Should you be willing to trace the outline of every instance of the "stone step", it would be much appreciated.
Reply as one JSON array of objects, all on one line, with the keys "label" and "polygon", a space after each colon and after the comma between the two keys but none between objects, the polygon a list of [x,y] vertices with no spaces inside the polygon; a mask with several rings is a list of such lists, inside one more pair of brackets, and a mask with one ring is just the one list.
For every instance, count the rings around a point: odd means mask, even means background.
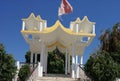
[{"label": "stone step", "polygon": [[37,81],[75,81],[75,79],[72,79],[70,76],[61,74],[48,74],[43,77],[39,77],[38,76]]},{"label": "stone step", "polygon": [[70,77],[70,75],[60,74],[45,74],[44,78],[45,77]]}]

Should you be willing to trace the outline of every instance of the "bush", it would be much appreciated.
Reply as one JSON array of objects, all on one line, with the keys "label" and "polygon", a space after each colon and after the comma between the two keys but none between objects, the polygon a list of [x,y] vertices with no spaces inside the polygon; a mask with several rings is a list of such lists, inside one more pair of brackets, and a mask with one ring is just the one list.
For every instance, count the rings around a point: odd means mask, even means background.
[{"label": "bush", "polygon": [[95,81],[114,81],[116,77],[118,74],[117,65],[118,67],[117,63],[115,63],[113,59],[111,58],[113,57],[109,57],[111,56],[107,53],[103,52],[98,52],[101,54],[96,54],[99,56],[92,57],[89,59],[85,65],[85,69],[86,75],[87,73],[89,77],[89,75],[93,77],[90,77]]},{"label": "bush", "polygon": [[27,64],[26,64],[22,66],[20,70],[18,75],[20,80],[23,81],[25,81],[30,75],[30,66]]}]

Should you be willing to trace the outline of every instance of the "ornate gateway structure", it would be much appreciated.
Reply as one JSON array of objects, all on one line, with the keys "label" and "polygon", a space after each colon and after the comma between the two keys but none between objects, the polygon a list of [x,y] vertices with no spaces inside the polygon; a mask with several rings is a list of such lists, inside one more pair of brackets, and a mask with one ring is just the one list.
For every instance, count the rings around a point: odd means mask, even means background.
[{"label": "ornate gateway structure", "polygon": [[[83,53],[86,46],[89,46],[96,34],[95,33],[95,23],[88,20],[87,16],[85,16],[81,21],[80,18],[78,18],[74,21],[70,23],[70,27],[68,28],[64,27],[58,19],[53,26],[49,27],[47,27],[47,21],[40,18],[42,17],[38,16],[36,17],[32,12],[31,14],[28,18],[24,18],[22,19],[23,23],[21,32],[24,38],[29,45],[30,46],[31,56],[30,62],[33,63],[33,57],[35,54],[35,63],[37,63],[37,59],[38,55],[36,54],[40,54],[40,62],[38,72],[38,76],[41,77],[43,76],[43,73],[47,74],[47,62],[48,52],[53,51],[57,47],[59,51],[65,53],[65,74],[71,74],[71,77],[74,78],[78,78],[80,77],[78,65],[82,65],[83,63]],[[72,56],[72,65],[70,65],[70,56]],[[78,60],[78,57],[80,57],[80,60]]]}]

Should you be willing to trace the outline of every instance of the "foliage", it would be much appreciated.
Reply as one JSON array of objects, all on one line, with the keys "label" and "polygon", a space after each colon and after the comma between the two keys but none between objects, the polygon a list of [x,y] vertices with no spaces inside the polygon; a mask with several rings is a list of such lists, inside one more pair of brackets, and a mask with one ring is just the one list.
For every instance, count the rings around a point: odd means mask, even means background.
[{"label": "foliage", "polygon": [[48,65],[49,69],[48,67],[48,73],[61,73],[61,74],[65,72],[65,67],[64,69],[65,63],[65,54],[61,53],[60,53],[58,49],[54,50],[53,52],[49,52],[48,57]]},{"label": "foliage", "polygon": [[110,55],[114,60],[115,61],[119,63],[120,63],[120,58],[119,60],[120,56],[120,23],[118,23],[114,25],[112,30],[108,29],[104,31],[101,35],[99,39],[100,39],[101,43],[101,50],[103,50],[109,52]]},{"label": "foliage", "polygon": [[101,45],[100,50],[99,50],[95,53],[92,54],[90,58],[85,65],[85,70],[87,75],[91,77],[94,81],[114,81],[116,77],[120,77],[120,23],[118,23],[114,25],[112,30],[108,29],[103,32],[99,38],[99,39],[101,43]]},{"label": "foliage", "polygon": [[120,79],[120,64],[118,64],[117,69],[118,73],[117,77],[119,77]]},{"label": "foliage", "polygon": [[21,81],[24,81],[29,77],[30,73],[30,68],[29,64],[26,64],[21,67],[18,75]]},{"label": "foliage", "polygon": [[94,56],[94,55],[90,57],[90,58],[87,62],[85,66],[85,71],[87,72],[88,76],[89,76],[95,81],[114,81],[118,73],[117,68],[116,69],[117,65],[112,59],[110,55],[106,52],[102,52],[104,51],[100,52],[97,52],[98,56]]},{"label": "foliage", "polygon": [[[31,52],[29,51],[27,51],[25,55],[26,63],[30,64],[30,62]],[[37,54],[37,61],[40,62],[40,54]],[[35,55],[33,53],[33,64],[35,61]]]},{"label": "foliage", "polygon": [[4,48],[3,44],[0,44],[0,81],[12,81],[12,79],[14,76],[16,72],[15,60],[14,59],[12,55],[8,54],[5,52],[5,48]]},{"label": "foliage", "polygon": [[[61,53],[60,53],[58,49],[55,49],[53,52],[49,52],[48,55],[48,66],[46,67],[50,67],[46,70],[49,70],[46,72],[51,73],[61,73],[61,74],[65,72],[65,67],[64,69],[65,63],[65,54]],[[30,63],[30,56],[31,52],[29,50],[28,53],[27,51],[25,55],[26,63]],[[37,61],[40,61],[40,54],[38,54]],[[33,57],[33,63],[35,59],[35,58],[34,54]]]},{"label": "foliage", "polygon": [[30,65],[30,56],[31,52],[29,51],[27,51],[25,55],[26,63],[29,63]]}]

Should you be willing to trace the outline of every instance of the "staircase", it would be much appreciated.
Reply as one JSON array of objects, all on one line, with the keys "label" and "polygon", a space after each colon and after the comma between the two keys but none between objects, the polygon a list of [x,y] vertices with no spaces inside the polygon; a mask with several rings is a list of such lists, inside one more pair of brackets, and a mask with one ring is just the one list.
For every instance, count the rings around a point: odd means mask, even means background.
[{"label": "staircase", "polygon": [[79,67],[79,72],[78,70],[79,74],[79,77],[77,76],[76,75],[77,79],[72,79],[70,75],[60,74],[45,74],[45,76],[41,77],[38,76],[38,74],[40,70],[39,65],[41,64],[38,64],[35,68],[32,73],[26,81],[92,81],[85,73],[83,68]]},{"label": "staircase", "polygon": [[75,81],[75,79],[72,79],[70,76],[61,74],[48,74],[43,77],[38,77],[36,81]]}]

